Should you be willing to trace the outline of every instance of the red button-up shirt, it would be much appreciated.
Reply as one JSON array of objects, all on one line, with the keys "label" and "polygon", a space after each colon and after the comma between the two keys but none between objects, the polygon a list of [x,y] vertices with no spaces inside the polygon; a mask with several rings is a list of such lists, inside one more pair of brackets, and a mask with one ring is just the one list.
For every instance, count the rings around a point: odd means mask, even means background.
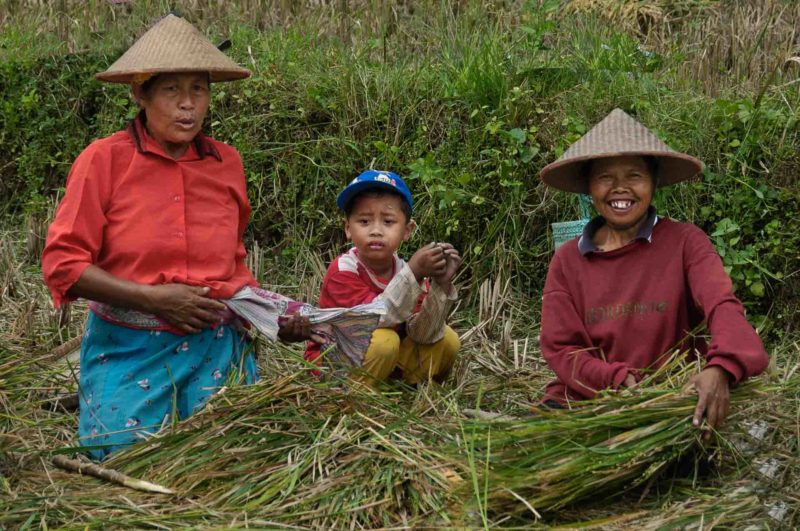
[{"label": "red button-up shirt", "polygon": [[57,307],[72,300],[66,293],[89,265],[95,265],[120,278],[148,285],[175,283],[209,287],[211,298],[229,298],[244,285],[258,285],[243,261],[246,254],[242,238],[251,210],[247,199],[243,167],[238,151],[224,143],[199,135],[179,160],[171,159],[148,133],[138,117],[126,130],[92,143],[76,159],[67,178],[66,191],[50,227],[42,259],[43,274]]}]

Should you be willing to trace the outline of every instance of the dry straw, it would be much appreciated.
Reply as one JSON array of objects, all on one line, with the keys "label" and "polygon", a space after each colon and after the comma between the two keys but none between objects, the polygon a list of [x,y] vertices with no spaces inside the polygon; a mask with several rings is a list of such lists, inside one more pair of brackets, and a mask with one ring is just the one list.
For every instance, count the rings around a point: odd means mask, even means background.
[{"label": "dry straw", "polygon": [[[797,521],[800,468],[797,443],[800,432],[800,372],[797,347],[789,343],[773,355],[780,363],[772,382],[757,380],[734,391],[735,412],[722,433],[722,444],[705,452],[688,420],[695,398],[679,394],[684,380],[696,367],[671,364],[652,378],[652,386],[627,394],[609,395],[575,412],[522,415],[548,378],[522,300],[507,291],[505,281],[485,284],[478,323],[464,335],[464,352],[455,379],[445,388],[423,386],[414,393],[394,386],[378,393],[321,383],[300,370],[299,354],[285,347],[273,348],[261,362],[264,379],[258,386],[231,388],[213,399],[207,410],[104,464],[108,469],[176,491],[175,495],[145,493],[51,467],[51,454],[73,442],[76,417],[41,408],[52,398],[75,390],[70,364],[53,347],[60,331],[46,313],[46,293],[36,277],[13,258],[14,245],[4,247],[2,259],[16,265],[7,274],[0,313],[3,324],[0,363],[0,528],[43,527],[72,529],[97,528],[262,527],[326,528],[528,526],[543,523],[585,527],[651,529],[747,522],[764,527],[791,528]],[[711,455],[718,464],[710,477],[674,469],[675,463],[690,456],[702,461]],[[23,299],[39,308],[30,314],[31,331],[7,325],[18,321]],[[464,412],[477,407],[505,415],[495,420],[464,419]]]},{"label": "dry straw", "polygon": [[[597,508],[595,501],[613,499],[637,486],[648,491],[684,455],[705,455],[689,419],[696,399],[680,392],[694,366],[682,366],[679,371],[655,374],[647,389],[604,397],[574,412],[541,412],[526,418],[466,421],[456,414],[459,407],[444,396],[424,390],[423,400],[410,405],[408,393],[377,393],[316,382],[303,373],[267,379],[255,387],[232,388],[215,398],[204,412],[108,461],[105,466],[177,491],[176,497],[157,498],[55,471],[27,476],[12,502],[0,503],[0,525],[13,526],[46,513],[51,526],[116,525],[192,526],[244,524],[245,514],[249,525],[288,525],[306,528],[361,528],[419,526],[474,526],[527,525],[541,517],[550,520],[565,510]],[[733,395],[734,413],[730,425],[732,430],[773,400],[783,400],[800,388],[800,374],[769,386],[757,380],[738,388]],[[728,505],[714,506],[715,514],[766,518],[763,506],[753,503],[754,491],[741,491],[722,500]],[[699,494],[685,502],[686,520],[713,511]],[[640,509],[624,516],[643,523],[654,514]],[[426,400],[439,405],[437,414],[418,406]],[[53,499],[41,495],[54,487],[59,494]],[[721,452],[730,457],[738,451],[722,446]]]}]

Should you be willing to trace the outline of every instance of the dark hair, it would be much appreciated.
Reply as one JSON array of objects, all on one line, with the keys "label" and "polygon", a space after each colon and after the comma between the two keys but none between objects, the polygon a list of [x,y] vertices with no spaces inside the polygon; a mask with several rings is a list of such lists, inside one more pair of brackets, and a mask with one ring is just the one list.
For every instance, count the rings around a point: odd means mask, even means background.
[{"label": "dark hair", "polygon": [[150,90],[161,75],[162,74],[156,74],[144,81],[140,86],[142,93],[146,95],[149,95]]},{"label": "dark hair", "polygon": [[659,162],[659,158],[649,155],[642,156],[642,157],[653,179],[655,185],[657,186],[658,182]]},{"label": "dark hair", "polygon": [[[658,186],[658,180],[659,162],[658,158],[650,155],[639,155],[645,163],[649,172],[655,188]],[[580,174],[588,180],[589,176],[590,176],[593,164],[596,159],[590,159],[583,164]]]},{"label": "dark hair", "polygon": [[368,197],[375,198],[387,196],[394,196],[400,198],[401,207],[407,222],[411,221],[412,209],[404,197],[400,193],[384,188],[371,188],[355,194],[344,207],[345,216],[349,218],[351,214],[357,199],[363,197]]},{"label": "dark hair", "polygon": [[[158,73],[149,78],[142,83],[141,83],[140,87],[143,93],[148,96],[151,89],[156,82],[164,73]],[[211,80],[210,73],[206,73],[207,75],[207,79],[210,86]]]}]

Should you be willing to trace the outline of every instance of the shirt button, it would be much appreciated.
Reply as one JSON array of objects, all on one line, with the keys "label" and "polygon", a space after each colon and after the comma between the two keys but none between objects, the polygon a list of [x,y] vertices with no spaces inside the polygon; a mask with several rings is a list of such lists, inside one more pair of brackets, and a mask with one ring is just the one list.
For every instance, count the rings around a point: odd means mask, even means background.
[{"label": "shirt button", "polygon": [[177,233],[176,231],[176,236],[179,238],[183,238],[184,234],[182,231],[178,231]]},{"label": "shirt button", "polygon": [[181,198],[179,195],[175,195],[173,198],[175,202],[179,202]]}]

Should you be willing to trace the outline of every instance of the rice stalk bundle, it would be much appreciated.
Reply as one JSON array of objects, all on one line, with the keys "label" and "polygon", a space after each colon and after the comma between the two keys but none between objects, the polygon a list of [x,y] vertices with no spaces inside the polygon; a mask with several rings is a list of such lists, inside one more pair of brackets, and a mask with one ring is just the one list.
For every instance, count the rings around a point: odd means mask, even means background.
[{"label": "rice stalk bundle", "polygon": [[62,419],[57,417],[44,419],[40,410],[57,395],[74,388],[73,376],[66,363],[59,364],[51,353],[38,355],[31,354],[25,350],[0,349],[0,456],[15,449],[28,447],[32,443],[30,433],[42,429],[45,424],[60,425]]},{"label": "rice stalk bundle", "polygon": [[[764,489],[727,491],[716,506],[706,484],[673,496],[656,512],[652,498],[637,506],[635,498],[611,510],[586,502],[619,496],[635,485],[654,483],[652,491],[660,490],[659,472],[698,449],[698,432],[689,422],[696,398],[679,393],[692,368],[660,373],[639,390],[604,397],[571,412],[544,411],[528,418],[487,422],[458,420],[450,397],[395,393],[381,394],[354,388],[346,391],[299,374],[266,378],[256,386],[231,388],[214,397],[205,410],[105,462],[107,467],[178,491],[175,496],[145,494],[55,470],[25,473],[10,498],[0,495],[0,527],[12,528],[40,522],[61,528],[254,526],[259,527],[296,526],[302,528],[373,528],[377,527],[528,524],[537,517],[530,509],[547,518],[586,519],[573,511],[598,514],[599,521],[658,529],[664,522],[680,525],[713,517],[723,523],[739,517],[764,518]],[[799,373],[771,386],[755,381],[738,387],[733,395],[734,414],[726,426],[735,432],[748,429],[742,423],[757,418],[780,428],[762,442],[769,451],[780,445],[784,464],[797,457]],[[787,470],[782,486],[794,485]],[[726,456],[739,451],[737,447],[723,449]],[[738,482],[743,474],[724,472]],[[786,404],[794,404],[793,411],[782,411]]]},{"label": "rice stalk bundle", "polygon": [[559,513],[559,524],[556,529],[577,529],[627,531],[667,531],[675,529],[712,529],[720,526],[727,527],[746,522],[757,525],[752,529],[769,529],[762,517],[764,504],[747,480],[726,481],[724,490],[718,486],[692,486],[692,480],[678,480],[679,485],[673,485],[667,496],[677,501],[655,507],[634,500],[616,500],[612,507],[592,507]]},{"label": "rice stalk bundle", "polygon": [[[419,418],[395,397],[354,389],[347,392],[294,375],[248,387],[232,388],[217,396],[205,410],[165,433],[137,445],[104,463],[108,467],[176,490],[181,501],[159,509],[152,506],[153,498],[106,485],[105,503],[95,500],[84,490],[81,497],[73,495],[65,483],[92,481],[51,473],[64,493],[48,506],[37,494],[20,496],[15,506],[25,508],[16,518],[4,520],[0,501],[0,527],[48,511],[50,525],[102,525],[136,526],[144,523],[194,526],[228,523],[244,513],[249,522],[259,521],[263,525],[289,525],[314,528],[369,528],[399,526],[437,515],[452,484],[461,476],[438,449],[447,436]],[[125,499],[138,500],[126,509]]]},{"label": "rice stalk bundle", "polygon": [[[738,458],[733,463],[729,460],[721,466],[716,479],[699,484],[686,480],[670,491],[668,498],[672,500],[649,511],[641,511],[631,517],[624,515],[616,516],[615,529],[653,530],[715,528],[740,526],[744,521],[751,529],[794,529],[800,521],[800,416],[800,377],[790,372],[780,382],[770,387],[769,397],[759,397],[758,402],[738,415],[740,421],[727,424],[723,431],[728,443],[726,450]],[[618,519],[625,519],[624,526]]]},{"label": "rice stalk bundle", "polygon": [[684,500],[663,508],[655,514],[650,513],[648,517],[632,520],[626,527],[630,529],[638,529],[650,531],[697,528],[701,526],[711,529],[721,526],[735,526],[744,522],[751,524],[769,524],[764,519],[764,505],[761,499],[748,481],[726,485],[724,490],[718,487],[713,489],[707,488],[691,490],[691,495]]},{"label": "rice stalk bundle", "polygon": [[[639,390],[606,395],[573,410],[543,410],[532,416],[520,419],[489,421],[468,421],[463,423],[463,440],[458,443],[471,465],[472,481],[460,488],[460,497],[468,501],[453,511],[463,518],[481,517],[485,526],[494,518],[536,518],[583,502],[609,499],[657,478],[659,474],[683,458],[703,449],[699,436],[701,432],[690,423],[696,404],[696,396],[687,394],[681,389],[694,368],[688,366],[675,370],[679,362],[671,362],[642,384]],[[735,422],[776,389],[754,380],[736,388],[731,394],[732,410],[728,423]]]}]

